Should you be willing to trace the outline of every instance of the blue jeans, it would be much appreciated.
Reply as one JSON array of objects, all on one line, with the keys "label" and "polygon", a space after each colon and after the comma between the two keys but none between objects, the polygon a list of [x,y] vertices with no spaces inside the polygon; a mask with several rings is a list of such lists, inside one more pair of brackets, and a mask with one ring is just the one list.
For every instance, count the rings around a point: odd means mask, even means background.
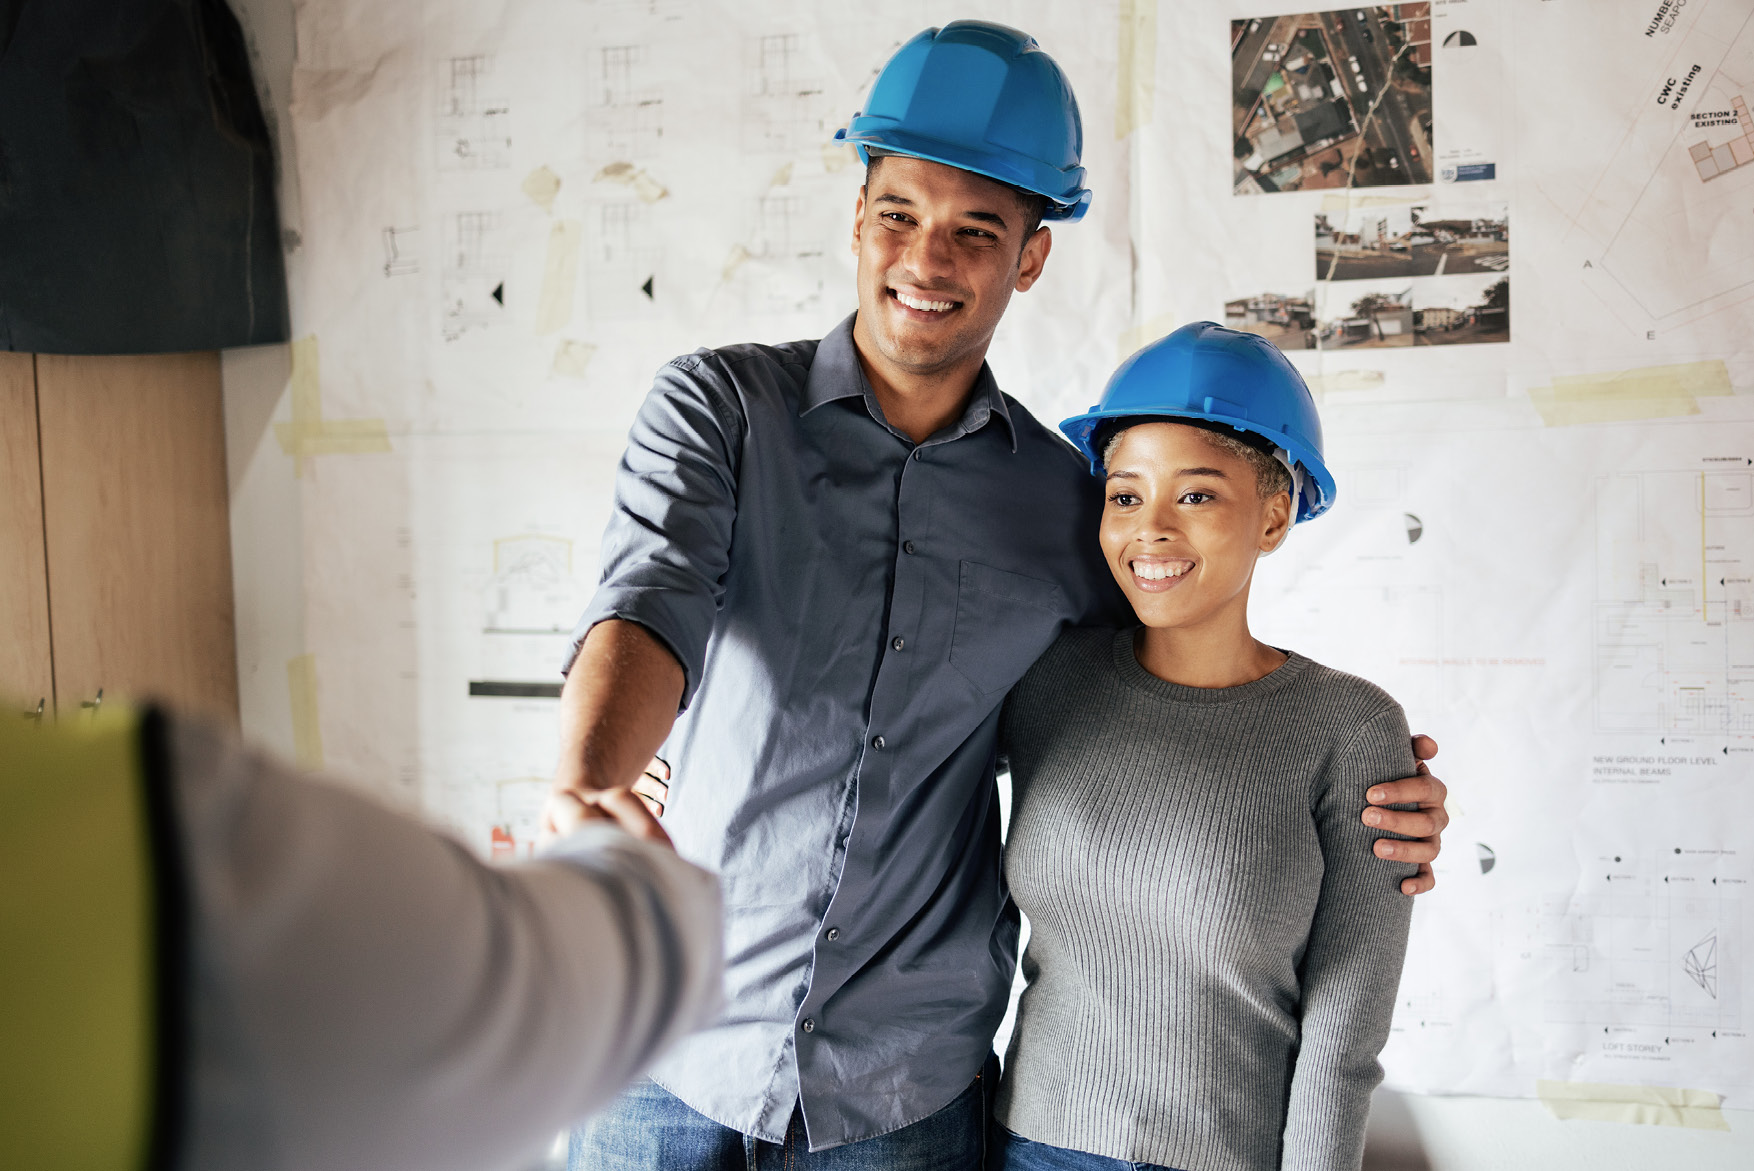
[{"label": "blue jeans", "polygon": [[809,1153],[802,1113],[795,1108],[782,1143],[758,1140],[708,1119],[650,1080],[636,1084],[600,1115],[576,1128],[570,1136],[567,1171],[982,1171],[985,1160],[992,1097],[997,1088],[998,1062],[990,1056],[985,1069],[957,1099],[928,1117],[888,1134],[814,1153]]},{"label": "blue jeans", "polygon": [[992,1171],[1174,1171],[1160,1165],[1122,1160],[1059,1147],[1024,1138],[995,1123],[993,1128],[997,1150]]}]

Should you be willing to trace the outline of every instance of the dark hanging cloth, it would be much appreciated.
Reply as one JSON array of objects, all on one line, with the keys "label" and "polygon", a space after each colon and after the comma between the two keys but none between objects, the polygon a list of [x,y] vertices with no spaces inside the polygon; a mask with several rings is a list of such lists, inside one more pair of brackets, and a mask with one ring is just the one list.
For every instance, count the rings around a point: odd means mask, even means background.
[{"label": "dark hanging cloth", "polygon": [[284,341],[290,334],[269,132],[252,81],[244,35],[224,0],[0,0],[0,349],[71,354],[178,352]]}]

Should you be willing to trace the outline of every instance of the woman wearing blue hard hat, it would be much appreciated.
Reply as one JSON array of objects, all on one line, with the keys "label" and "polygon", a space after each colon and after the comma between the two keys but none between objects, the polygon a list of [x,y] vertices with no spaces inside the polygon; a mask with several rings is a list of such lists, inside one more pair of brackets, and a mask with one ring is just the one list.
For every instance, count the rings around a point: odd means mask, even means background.
[{"label": "woman wearing blue hard hat", "polygon": [[[1372,685],[1251,637],[1246,610],[1254,563],[1335,499],[1314,403],[1298,372],[1263,338],[1197,322],[1138,352],[1116,373],[1097,407],[1061,425],[1107,486],[1099,546],[1139,620],[1128,630],[1069,630],[1012,691],[1001,722],[1001,742],[1011,761],[1015,808],[1006,850],[1006,877],[1031,926],[1024,993],[995,1112],[1004,1168],[1245,1167],[1356,1169],[1405,949],[1411,901],[1371,853],[1376,834],[1357,819],[1368,789],[1414,769],[1405,717],[1393,699]],[[1263,845],[1276,865],[1258,865]]]}]

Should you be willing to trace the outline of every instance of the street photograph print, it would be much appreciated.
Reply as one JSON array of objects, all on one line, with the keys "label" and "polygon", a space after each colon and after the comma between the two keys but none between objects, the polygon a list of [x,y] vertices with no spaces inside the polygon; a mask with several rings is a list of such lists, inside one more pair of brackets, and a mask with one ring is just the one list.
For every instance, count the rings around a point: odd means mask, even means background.
[{"label": "street photograph print", "polygon": [[1411,204],[1394,207],[1356,208],[1346,212],[1318,212],[1314,218],[1316,279],[1334,281],[1506,272],[1509,266],[1508,218],[1505,204],[1476,209],[1478,214],[1456,214],[1437,205]]},{"label": "street photograph print", "polygon": [[1238,194],[1420,184],[1432,181],[1431,5],[1428,1],[1232,21],[1234,189]]},{"label": "street photograph print", "polygon": [[1509,277],[1486,274],[1416,282],[1413,292],[1414,337],[1416,346],[1500,343],[1510,341],[1509,306]]},{"label": "street photograph print", "polygon": [[1316,327],[1313,292],[1306,292],[1300,295],[1265,293],[1229,301],[1225,305],[1225,325],[1233,329],[1262,336],[1282,351],[1316,349]]},{"label": "street photograph print", "polygon": [[1320,287],[1323,313],[1316,326],[1317,349],[1323,350],[1411,347],[1414,343],[1415,324],[1412,287],[1409,281],[1393,282],[1364,282],[1343,287],[1328,285]]}]

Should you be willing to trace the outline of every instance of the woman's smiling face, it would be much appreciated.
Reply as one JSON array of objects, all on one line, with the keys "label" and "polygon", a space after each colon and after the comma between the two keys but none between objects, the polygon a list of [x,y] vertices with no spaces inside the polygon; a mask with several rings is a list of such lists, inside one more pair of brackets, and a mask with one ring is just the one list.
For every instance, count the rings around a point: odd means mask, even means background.
[{"label": "woman's smiling face", "polygon": [[1290,525],[1290,496],[1284,491],[1262,500],[1256,468],[1247,458],[1224,449],[1203,429],[1163,420],[1135,424],[1121,434],[1107,460],[1105,505],[1099,534],[1104,556],[1141,622],[1150,627],[1188,629],[1221,618],[1246,621],[1247,591],[1258,555],[1278,547]]}]

